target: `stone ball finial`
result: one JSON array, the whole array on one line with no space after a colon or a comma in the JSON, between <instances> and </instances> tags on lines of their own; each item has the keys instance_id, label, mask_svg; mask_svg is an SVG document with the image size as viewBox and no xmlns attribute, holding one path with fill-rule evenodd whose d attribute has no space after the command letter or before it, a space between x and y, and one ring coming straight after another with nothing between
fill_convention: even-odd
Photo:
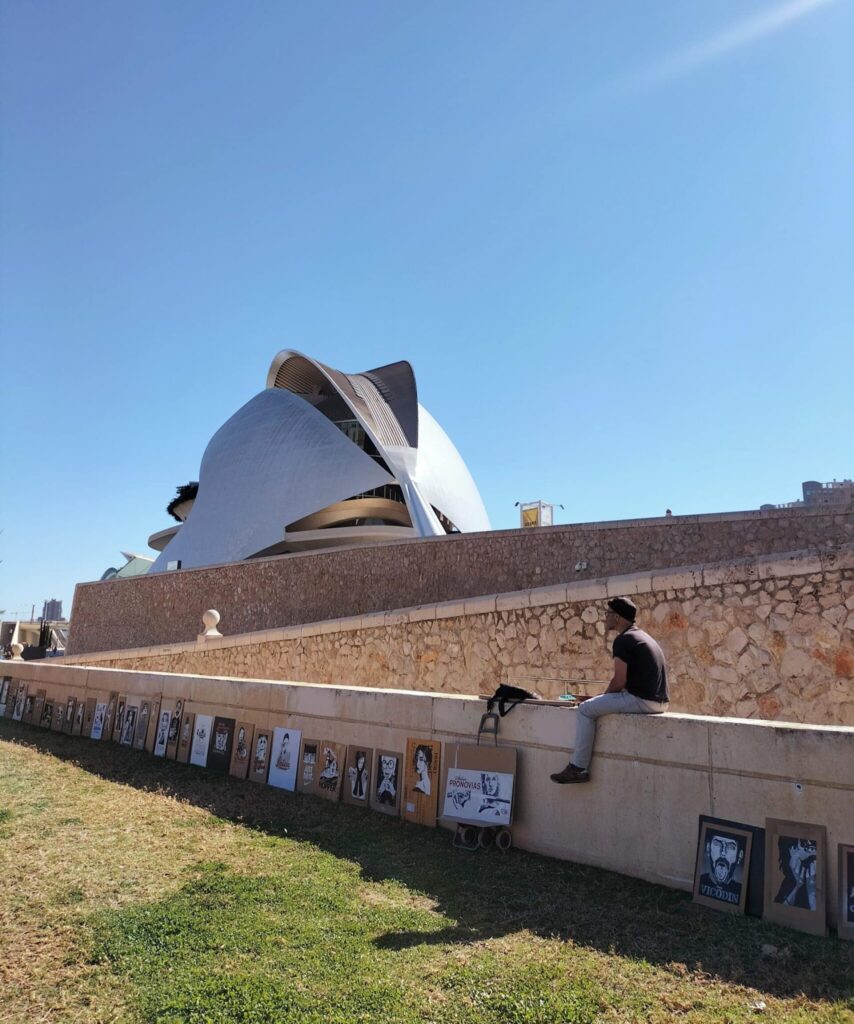
<instances>
[{"instance_id":1,"label":"stone ball finial","mask_svg":"<svg viewBox=\"0 0 854 1024\"><path fill-rule=\"evenodd\" d=\"M24 648L23 644L17 642L11 644L11 650L12 654L11 661L23 661L22 652Z\"/></svg>"},{"instance_id":2,"label":"stone ball finial","mask_svg":"<svg viewBox=\"0 0 854 1024\"><path fill-rule=\"evenodd\" d=\"M202 619L205 629L199 636L199 640L221 637L222 635L217 628L221 618L220 613L214 609L208 609L202 614Z\"/></svg>"}]
</instances>

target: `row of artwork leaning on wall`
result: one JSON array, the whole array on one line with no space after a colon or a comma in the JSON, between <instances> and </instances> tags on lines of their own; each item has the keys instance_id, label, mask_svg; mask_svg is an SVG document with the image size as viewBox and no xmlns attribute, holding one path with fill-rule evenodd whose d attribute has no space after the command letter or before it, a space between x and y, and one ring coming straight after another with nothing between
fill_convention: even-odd
<instances>
[{"instance_id":1,"label":"row of artwork leaning on wall","mask_svg":"<svg viewBox=\"0 0 854 1024\"><path fill-rule=\"evenodd\" d=\"M104 700L70 694L62 703L24 681L5 677L0 684L0 716L69 735L80 735L94 741L110 741L163 758L292 792L296 791L371 809L428 826L438 824L442 743L432 738L408 737L405 752L304 737L302 728L289 724L264 728L230 716L190 711L187 700L140 697L113 692ZM469 764L464 746L448 744L442 816L457 821L502 828L510 824L515 770L515 751L495 750L492 761L479 755Z\"/></svg>"}]
</instances>

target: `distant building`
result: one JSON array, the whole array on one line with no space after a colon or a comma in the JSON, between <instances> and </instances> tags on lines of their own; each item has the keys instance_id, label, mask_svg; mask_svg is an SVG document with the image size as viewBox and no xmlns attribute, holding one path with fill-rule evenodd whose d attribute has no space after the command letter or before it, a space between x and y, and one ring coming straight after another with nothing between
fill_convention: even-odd
<instances>
[{"instance_id":1,"label":"distant building","mask_svg":"<svg viewBox=\"0 0 854 1024\"><path fill-rule=\"evenodd\" d=\"M55 599L45 600L43 607L42 618L48 621L59 621L63 619L62 608L62 601Z\"/></svg>"},{"instance_id":2,"label":"distant building","mask_svg":"<svg viewBox=\"0 0 854 1024\"><path fill-rule=\"evenodd\" d=\"M839 481L835 480L830 482L806 481L802 483L803 499L781 504L764 504L760 506L761 510L778 508L844 506L854 502L854 480L847 479Z\"/></svg>"}]
</instances>

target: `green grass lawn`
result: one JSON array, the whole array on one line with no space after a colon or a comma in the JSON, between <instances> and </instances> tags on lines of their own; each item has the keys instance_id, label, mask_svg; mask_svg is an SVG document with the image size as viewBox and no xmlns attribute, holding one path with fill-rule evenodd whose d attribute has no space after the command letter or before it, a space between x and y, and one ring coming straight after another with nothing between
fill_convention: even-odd
<instances>
[{"instance_id":1,"label":"green grass lawn","mask_svg":"<svg viewBox=\"0 0 854 1024\"><path fill-rule=\"evenodd\" d=\"M509 1024L688 1021L854 1022L854 944L817 938L696 907L687 895L602 871L525 854L469 853L452 850L450 833L406 825L375 813L242 783L116 747L0 721L0 867L4 881L0 910L0 1021L63 1022L125 1021L263 1024L270 1022L477 1022Z\"/></svg>"}]
</instances>

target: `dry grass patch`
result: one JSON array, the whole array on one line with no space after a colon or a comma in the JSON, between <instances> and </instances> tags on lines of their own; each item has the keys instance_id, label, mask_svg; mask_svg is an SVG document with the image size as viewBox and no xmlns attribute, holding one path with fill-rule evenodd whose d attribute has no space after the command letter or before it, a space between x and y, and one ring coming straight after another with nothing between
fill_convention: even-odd
<instances>
[{"instance_id":1,"label":"dry grass patch","mask_svg":"<svg viewBox=\"0 0 854 1024\"><path fill-rule=\"evenodd\" d=\"M757 1020L756 1004L765 1003L764 1019L799 1024L854 1022L854 947L704 910L679 893L600 871L514 852L507 856L455 852L446 832L416 828L364 811L241 783L116 747L34 730L0 721L0 866L9 882L0 898L0 1021L100 1022L137 1020L165 1024L259 1024L282 1020L400 1024L541 1024L680 1020L700 1024ZM763 957L766 942L791 951L786 959Z\"/></svg>"}]
</instances>

